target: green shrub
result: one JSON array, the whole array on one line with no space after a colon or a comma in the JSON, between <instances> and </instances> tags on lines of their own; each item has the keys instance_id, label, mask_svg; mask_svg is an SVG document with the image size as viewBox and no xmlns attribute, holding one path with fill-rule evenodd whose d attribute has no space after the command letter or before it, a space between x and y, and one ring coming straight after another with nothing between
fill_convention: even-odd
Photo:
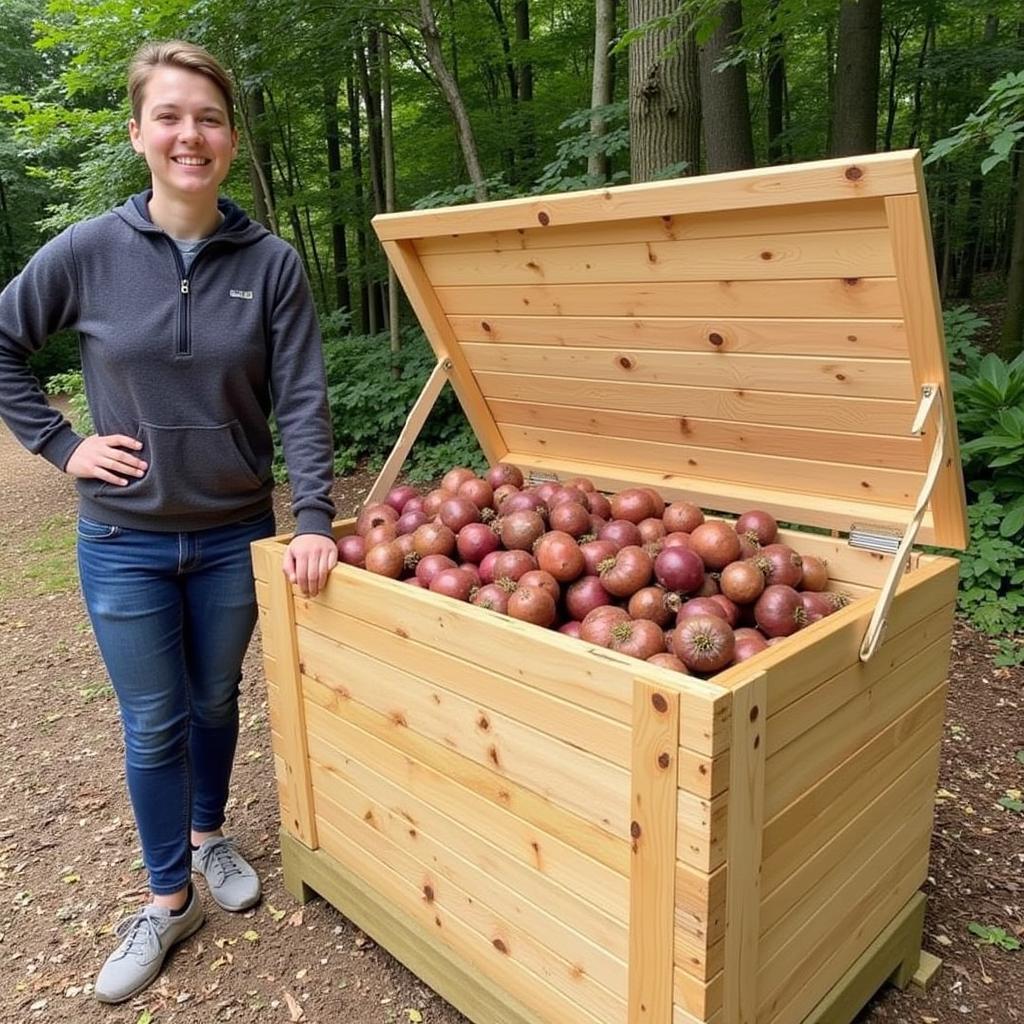
<instances>
[{"instance_id":1,"label":"green shrub","mask_svg":"<svg viewBox=\"0 0 1024 1024\"><path fill-rule=\"evenodd\" d=\"M53 395L67 395L70 401L70 421L76 432L84 436L94 433L94 427L85 393L83 371L75 369L49 376L46 387L47 393Z\"/></svg>"}]
</instances>

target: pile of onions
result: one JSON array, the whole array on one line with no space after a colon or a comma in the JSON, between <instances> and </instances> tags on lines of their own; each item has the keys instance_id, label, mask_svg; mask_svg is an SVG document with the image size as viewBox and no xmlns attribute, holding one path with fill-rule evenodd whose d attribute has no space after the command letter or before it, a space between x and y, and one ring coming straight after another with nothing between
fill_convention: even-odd
<instances>
[{"instance_id":1,"label":"pile of onions","mask_svg":"<svg viewBox=\"0 0 1024 1024\"><path fill-rule=\"evenodd\" d=\"M828 567L822 558L802 554L779 538L777 522L768 511L750 509L733 522L708 517L696 504L680 499L669 504L651 488L633 487L605 496L586 478L530 486L516 466L499 462L480 477L467 467L452 467L435 489L423 493L408 484L393 487L384 500L361 508L351 533L338 540L340 562L562 633L672 671L707 676L754 656L849 603L845 594L829 590Z\"/></svg>"}]
</instances>

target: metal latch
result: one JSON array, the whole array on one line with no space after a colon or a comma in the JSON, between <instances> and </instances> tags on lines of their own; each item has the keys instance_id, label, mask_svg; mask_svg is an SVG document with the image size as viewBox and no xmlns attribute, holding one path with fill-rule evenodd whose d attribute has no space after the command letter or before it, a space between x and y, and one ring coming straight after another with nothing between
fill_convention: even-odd
<instances>
[{"instance_id":1,"label":"metal latch","mask_svg":"<svg viewBox=\"0 0 1024 1024\"><path fill-rule=\"evenodd\" d=\"M875 524L853 524L850 529L848 541L851 547L892 555L896 553L903 535L897 528Z\"/></svg>"},{"instance_id":2,"label":"metal latch","mask_svg":"<svg viewBox=\"0 0 1024 1024\"><path fill-rule=\"evenodd\" d=\"M528 474L527 481L530 486L535 486L542 483L551 482L558 482L559 478L557 474L553 472L540 471L536 470L531 470Z\"/></svg>"},{"instance_id":3,"label":"metal latch","mask_svg":"<svg viewBox=\"0 0 1024 1024\"><path fill-rule=\"evenodd\" d=\"M916 537L945 457L946 426L940 386L936 384L924 384L921 389L921 398L911 429L912 434L921 435L928 417L934 408L937 413L936 435L928 468L909 524L896 547L893 559L863 639L859 654L860 660L865 662L873 656L880 642L887 623L887 615ZM877 531L866 530L861 534L862 546L868 547L868 539L890 545L892 538L888 537L883 541ZM853 530L851 530L851 544L853 544Z\"/></svg>"}]
</instances>

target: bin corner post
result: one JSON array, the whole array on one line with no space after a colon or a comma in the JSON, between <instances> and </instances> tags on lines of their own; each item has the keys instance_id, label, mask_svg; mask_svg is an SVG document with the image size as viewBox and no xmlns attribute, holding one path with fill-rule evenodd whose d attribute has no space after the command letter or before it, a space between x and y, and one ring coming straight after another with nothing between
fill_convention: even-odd
<instances>
[{"instance_id":1,"label":"bin corner post","mask_svg":"<svg viewBox=\"0 0 1024 1024\"><path fill-rule=\"evenodd\" d=\"M675 872L678 806L678 761L680 698L675 690L638 680L634 684L632 738L630 828L631 833L628 995L628 1024L672 1024L673 1005Z\"/></svg>"},{"instance_id":2,"label":"bin corner post","mask_svg":"<svg viewBox=\"0 0 1024 1024\"><path fill-rule=\"evenodd\" d=\"M279 835L282 864L283 882L286 890L298 903L307 903L317 896L315 892L306 882L307 873L304 869L305 859L311 852L291 835L283 826Z\"/></svg>"},{"instance_id":3,"label":"bin corner post","mask_svg":"<svg viewBox=\"0 0 1024 1024\"><path fill-rule=\"evenodd\" d=\"M300 666L296 631L294 594L275 555L278 548L258 550L254 545L254 557L264 558L271 606L264 625L277 659L280 733L282 741L281 756L285 765L289 815L281 824L284 830L311 850L318 847L309 764Z\"/></svg>"},{"instance_id":4,"label":"bin corner post","mask_svg":"<svg viewBox=\"0 0 1024 1024\"><path fill-rule=\"evenodd\" d=\"M764 824L766 702L766 676L762 673L733 691L726 843L727 882L724 960L723 1024L752 1024L757 1018L757 986L763 828Z\"/></svg>"}]
</instances>

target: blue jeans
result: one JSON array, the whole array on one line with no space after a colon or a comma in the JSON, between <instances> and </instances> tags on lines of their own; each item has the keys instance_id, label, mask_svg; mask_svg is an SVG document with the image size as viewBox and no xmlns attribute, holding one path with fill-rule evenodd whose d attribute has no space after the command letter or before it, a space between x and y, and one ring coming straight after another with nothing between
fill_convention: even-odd
<instances>
[{"instance_id":1,"label":"blue jeans","mask_svg":"<svg viewBox=\"0 0 1024 1024\"><path fill-rule=\"evenodd\" d=\"M190 830L213 831L222 826L238 732L238 696L242 661L257 617L249 544L274 534L272 512L239 523L187 533L152 532L105 525L80 516L78 524L78 559L81 587L97 641L119 702L125 738L127 783L153 893L172 894L187 885L190 874Z\"/></svg>"}]
</instances>

